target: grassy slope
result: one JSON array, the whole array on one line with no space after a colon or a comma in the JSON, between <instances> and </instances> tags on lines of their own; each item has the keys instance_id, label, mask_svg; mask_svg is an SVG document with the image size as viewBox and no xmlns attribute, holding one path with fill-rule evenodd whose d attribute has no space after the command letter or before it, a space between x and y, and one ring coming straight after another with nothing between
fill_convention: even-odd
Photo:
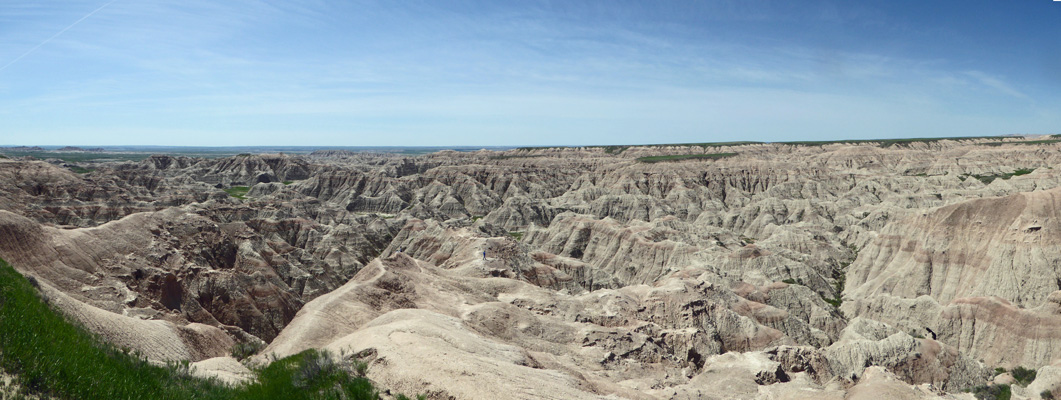
<instances>
[{"instance_id":1,"label":"grassy slope","mask_svg":"<svg viewBox=\"0 0 1061 400\"><path fill-rule=\"evenodd\" d=\"M152 365L141 358L103 342L78 326L71 324L42 301L32 283L0 259L0 368L17 375L22 386L32 392L59 398L80 399L311 399L376 399L378 395L368 379L354 376L323 353L311 350L276 361L257 371L258 380L244 386L230 387L216 381L189 376L186 363L163 366Z\"/></svg>"}]
</instances>

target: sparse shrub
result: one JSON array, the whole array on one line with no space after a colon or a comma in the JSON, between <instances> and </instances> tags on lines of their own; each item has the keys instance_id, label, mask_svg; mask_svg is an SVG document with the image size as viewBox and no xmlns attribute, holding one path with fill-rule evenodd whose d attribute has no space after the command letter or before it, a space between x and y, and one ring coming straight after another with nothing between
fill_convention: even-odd
<instances>
[{"instance_id":1,"label":"sparse shrub","mask_svg":"<svg viewBox=\"0 0 1061 400\"><path fill-rule=\"evenodd\" d=\"M1014 379L1017 384L1022 386L1026 386L1036 379L1036 370L1026 368L1022 366L1018 366L1010 371L1010 372Z\"/></svg>"},{"instance_id":2,"label":"sparse shrub","mask_svg":"<svg viewBox=\"0 0 1061 400\"><path fill-rule=\"evenodd\" d=\"M1052 400L1055 398L1052 391L1048 390L1043 390L1040 394L1041 399L1046 400Z\"/></svg>"},{"instance_id":3,"label":"sparse shrub","mask_svg":"<svg viewBox=\"0 0 1061 400\"><path fill-rule=\"evenodd\" d=\"M231 356L238 360L243 360L258 353L264 346L262 343L254 342L241 342L232 346L231 351Z\"/></svg>"},{"instance_id":4,"label":"sparse shrub","mask_svg":"<svg viewBox=\"0 0 1061 400\"><path fill-rule=\"evenodd\" d=\"M379 396L368 380L361 377L352 377L335 363L327 352L310 349L295 355L277 360L258 371L259 381L246 386L246 398L261 399L284 399L307 398L373 400Z\"/></svg>"},{"instance_id":5,"label":"sparse shrub","mask_svg":"<svg viewBox=\"0 0 1061 400\"><path fill-rule=\"evenodd\" d=\"M355 372L356 372L357 376L364 377L367 375L367 371L368 365L366 362L360 361L354 361L353 366Z\"/></svg>"},{"instance_id":6,"label":"sparse shrub","mask_svg":"<svg viewBox=\"0 0 1061 400\"><path fill-rule=\"evenodd\" d=\"M1011 389L1010 385L1003 384L1001 385L994 384L992 385L983 385L972 388L971 393L979 400L1010 400L1012 395Z\"/></svg>"},{"instance_id":7,"label":"sparse shrub","mask_svg":"<svg viewBox=\"0 0 1061 400\"><path fill-rule=\"evenodd\" d=\"M326 351L316 351L310 353L303 357L301 366L294 378L293 382L295 387L303 388L307 388L311 387L313 383L332 375L338 374L342 374L341 370Z\"/></svg>"}]
</instances>

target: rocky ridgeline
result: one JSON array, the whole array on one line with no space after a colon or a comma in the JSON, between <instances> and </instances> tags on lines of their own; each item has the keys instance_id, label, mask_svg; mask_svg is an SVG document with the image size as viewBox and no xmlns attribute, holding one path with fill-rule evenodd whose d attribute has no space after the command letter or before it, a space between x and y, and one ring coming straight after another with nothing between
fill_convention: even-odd
<instances>
[{"instance_id":1,"label":"rocky ridgeline","mask_svg":"<svg viewBox=\"0 0 1061 400\"><path fill-rule=\"evenodd\" d=\"M500 392L515 398L759 398L936 397L990 382L995 367L1040 369L1042 378L1014 393L1033 397L1061 387L1061 267L1061 248L1057 246L1060 144L977 139L898 144L862 143L813 145L747 144L722 147L680 146L521 149L504 152L441 152L418 157L323 150L307 156L249 155L210 159L156 155L142 161L97 163L87 172L39 161L0 159L0 256L37 281L50 302L96 333L157 360L192 360L207 373L220 364L229 375L241 365L225 358L235 342L268 343L262 357L285 356L313 347L369 362L369 376L386 387L436 398L494 398ZM647 163L639 157L734 153L731 157Z\"/></svg>"}]
</instances>

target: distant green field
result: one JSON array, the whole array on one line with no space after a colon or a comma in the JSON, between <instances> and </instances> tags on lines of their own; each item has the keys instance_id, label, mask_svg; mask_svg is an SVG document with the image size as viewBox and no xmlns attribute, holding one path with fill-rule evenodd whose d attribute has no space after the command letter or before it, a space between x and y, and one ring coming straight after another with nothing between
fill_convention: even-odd
<instances>
[{"instance_id":1,"label":"distant green field","mask_svg":"<svg viewBox=\"0 0 1061 400\"><path fill-rule=\"evenodd\" d=\"M490 156L489 159L494 160L502 160L520 158L537 158L544 157L541 155L497 155L495 156Z\"/></svg>"},{"instance_id":2,"label":"distant green field","mask_svg":"<svg viewBox=\"0 0 1061 400\"><path fill-rule=\"evenodd\" d=\"M990 146L1013 145L1026 145L1049 144L1057 143L1061 142L1061 139L1047 139L1045 140L1022 141L998 142L991 142L981 143L981 145Z\"/></svg>"},{"instance_id":3,"label":"distant green field","mask_svg":"<svg viewBox=\"0 0 1061 400\"><path fill-rule=\"evenodd\" d=\"M246 200L246 195L249 191L250 188L246 186L235 186L228 188L222 189L231 196L242 200Z\"/></svg>"},{"instance_id":4,"label":"distant green field","mask_svg":"<svg viewBox=\"0 0 1061 400\"><path fill-rule=\"evenodd\" d=\"M1001 136L969 136L967 137L941 137L919 138L881 139L864 139L817 141L797 141L775 142L743 141L717 142L660 144L575 146L561 146L521 147L516 150L537 150L581 147L586 148L602 148L606 154L619 154L632 147L666 147L677 146L700 147L705 149L713 147L726 147L761 144L777 144L797 146L820 146L836 144L876 144L883 148L906 145L914 143L931 143L948 140L957 141L979 139L999 139L999 142L985 143L985 145L1020 144L1040 144L1057 142L1061 140L1022 141L1002 142L1003 139L1013 139L1013 137ZM1052 137L1061 138L1061 135L1052 135Z\"/></svg>"},{"instance_id":5,"label":"distant green field","mask_svg":"<svg viewBox=\"0 0 1061 400\"><path fill-rule=\"evenodd\" d=\"M713 153L711 154L694 154L674 155L654 156L638 157L637 161L645 163L670 162L694 159L701 159L714 160L736 156L736 153Z\"/></svg>"},{"instance_id":6,"label":"distant green field","mask_svg":"<svg viewBox=\"0 0 1061 400\"><path fill-rule=\"evenodd\" d=\"M152 154L146 153L107 153L85 152L60 152L38 151L29 151L25 152L17 151L4 151L8 157L17 157L30 156L39 159L60 159L67 162L115 161L139 161L148 158Z\"/></svg>"}]
</instances>

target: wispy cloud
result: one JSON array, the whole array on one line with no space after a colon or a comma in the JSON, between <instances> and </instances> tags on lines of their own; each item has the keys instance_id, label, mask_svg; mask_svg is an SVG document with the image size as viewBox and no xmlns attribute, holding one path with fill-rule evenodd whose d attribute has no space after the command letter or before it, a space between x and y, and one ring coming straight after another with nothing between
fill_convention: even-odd
<instances>
[{"instance_id":1,"label":"wispy cloud","mask_svg":"<svg viewBox=\"0 0 1061 400\"><path fill-rule=\"evenodd\" d=\"M1023 99L1029 99L1030 97L1024 93L1016 89L1010 84L995 76L979 71L968 71L964 74L976 80L980 84L998 91L1004 94Z\"/></svg>"},{"instance_id":2,"label":"wispy cloud","mask_svg":"<svg viewBox=\"0 0 1061 400\"><path fill-rule=\"evenodd\" d=\"M589 134L587 141L645 141L639 135L666 133L668 140L695 141L714 134L718 140L746 137L782 139L783 135L820 138L913 133L921 123L924 130L1001 130L1003 122L1039 129L1058 117L1048 106L1058 102L984 63L958 69L944 55L923 56L889 49L873 37L854 37L852 45L818 31L827 38L813 43L777 27L792 23L841 25L869 18L886 27L888 18L845 6L798 10L783 1L756 8L739 2L651 6L619 2L604 8L585 4L430 2L415 4L322 1L293 3L274 0L147 0L116 2L58 36L0 74L0 133L39 132L19 137L36 141L42 132L184 132L179 140L211 140L230 135L259 139L247 132L269 132L318 142L342 140L344 132L361 140L440 140L439 144L502 140L523 144L564 143ZM93 8L83 1L76 16L45 0L0 9L0 19L28 15L16 30L0 33L0 54L16 56ZM513 137L496 135L499 130L518 134ZM1022 103L1041 104L1032 111Z\"/></svg>"}]
</instances>

